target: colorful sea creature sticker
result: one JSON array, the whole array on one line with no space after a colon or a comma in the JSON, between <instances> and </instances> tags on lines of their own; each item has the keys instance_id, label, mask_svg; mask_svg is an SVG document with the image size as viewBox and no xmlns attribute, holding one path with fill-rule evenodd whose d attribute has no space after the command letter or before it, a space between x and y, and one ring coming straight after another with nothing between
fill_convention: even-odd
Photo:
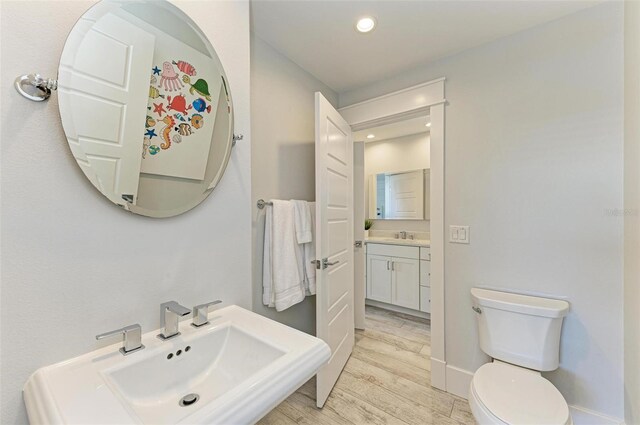
<instances>
[{"instance_id":1,"label":"colorful sea creature sticker","mask_svg":"<svg viewBox=\"0 0 640 425\"><path fill-rule=\"evenodd\" d=\"M178 90L184 87L173 67L171 63L166 60L163 64L163 70L161 74L161 79L158 87L163 87L167 91L171 91Z\"/></svg>"},{"instance_id":2,"label":"colorful sea creature sticker","mask_svg":"<svg viewBox=\"0 0 640 425\"><path fill-rule=\"evenodd\" d=\"M156 155L160 150L160 148L156 145L150 145L148 149L150 154L152 155Z\"/></svg>"},{"instance_id":3,"label":"colorful sea creature sticker","mask_svg":"<svg viewBox=\"0 0 640 425\"><path fill-rule=\"evenodd\" d=\"M153 75L160 75L161 69L156 66L155 65L152 69L153 73Z\"/></svg>"},{"instance_id":4,"label":"colorful sea creature sticker","mask_svg":"<svg viewBox=\"0 0 640 425\"><path fill-rule=\"evenodd\" d=\"M164 141L160 146L163 150L168 150L171 145L171 141L170 134L172 129L175 124L175 120L169 115L168 115L161 121L166 124L162 131L162 137Z\"/></svg>"},{"instance_id":5,"label":"colorful sea creature sticker","mask_svg":"<svg viewBox=\"0 0 640 425\"><path fill-rule=\"evenodd\" d=\"M145 128L153 127L156 125L156 121L150 116L148 116L146 117Z\"/></svg>"},{"instance_id":6,"label":"colorful sea creature sticker","mask_svg":"<svg viewBox=\"0 0 640 425\"><path fill-rule=\"evenodd\" d=\"M177 113L173 115L174 117L175 118L180 121L184 122L186 121L185 117L181 114L179 113Z\"/></svg>"},{"instance_id":7,"label":"colorful sea creature sticker","mask_svg":"<svg viewBox=\"0 0 640 425\"><path fill-rule=\"evenodd\" d=\"M179 134L174 134L172 138L173 142L176 142L174 143L178 144L182 142L182 136Z\"/></svg>"},{"instance_id":8,"label":"colorful sea creature sticker","mask_svg":"<svg viewBox=\"0 0 640 425\"><path fill-rule=\"evenodd\" d=\"M203 116L199 114L194 114L191 118L190 122L194 129L200 129L203 125L204 123Z\"/></svg>"},{"instance_id":9,"label":"colorful sea creature sticker","mask_svg":"<svg viewBox=\"0 0 640 425\"><path fill-rule=\"evenodd\" d=\"M154 107L154 113L156 113L161 117L163 113L167 113L166 112L164 109L164 104L162 103L158 103L160 104L153 103Z\"/></svg>"},{"instance_id":10,"label":"colorful sea creature sticker","mask_svg":"<svg viewBox=\"0 0 640 425\"><path fill-rule=\"evenodd\" d=\"M182 113L183 115L187 115L187 111L193 107L191 105L187 105L185 97L181 94L173 98L169 95L168 98L169 105L168 103L167 109Z\"/></svg>"},{"instance_id":11,"label":"colorful sea creature sticker","mask_svg":"<svg viewBox=\"0 0 640 425\"><path fill-rule=\"evenodd\" d=\"M151 128L153 129L147 129L145 136L148 136L150 140L151 139L155 136L157 136L156 132L155 134L155 129Z\"/></svg>"},{"instance_id":12,"label":"colorful sea creature sticker","mask_svg":"<svg viewBox=\"0 0 640 425\"><path fill-rule=\"evenodd\" d=\"M209 114L211 110L211 105L207 105L204 99L200 98L199 98L194 101L193 102L192 104L194 108L197 112L202 112L206 110Z\"/></svg>"},{"instance_id":13,"label":"colorful sea creature sticker","mask_svg":"<svg viewBox=\"0 0 640 425\"><path fill-rule=\"evenodd\" d=\"M199 79L192 85L189 75L183 75L183 81L192 87L189 90L190 94L194 94L194 91L205 98L206 100L211 101L211 97L209 93L208 84L204 79Z\"/></svg>"},{"instance_id":14,"label":"colorful sea creature sticker","mask_svg":"<svg viewBox=\"0 0 640 425\"><path fill-rule=\"evenodd\" d=\"M190 64L184 61L181 60L177 62L173 61L172 63L177 66L178 70L190 76L194 76L198 73L196 73L196 69Z\"/></svg>"},{"instance_id":15,"label":"colorful sea creature sticker","mask_svg":"<svg viewBox=\"0 0 640 425\"><path fill-rule=\"evenodd\" d=\"M150 144L150 140L148 137L144 137L143 142L143 147L142 158L144 159L146 158L146 154L148 150Z\"/></svg>"},{"instance_id":16,"label":"colorful sea creature sticker","mask_svg":"<svg viewBox=\"0 0 640 425\"><path fill-rule=\"evenodd\" d=\"M181 123L178 127L178 133L183 136L187 136L192 134L192 130L190 125L185 123Z\"/></svg>"},{"instance_id":17,"label":"colorful sea creature sticker","mask_svg":"<svg viewBox=\"0 0 640 425\"><path fill-rule=\"evenodd\" d=\"M150 84L152 84L152 85L157 83L157 78L153 75L151 75L150 80Z\"/></svg>"},{"instance_id":18,"label":"colorful sea creature sticker","mask_svg":"<svg viewBox=\"0 0 640 425\"><path fill-rule=\"evenodd\" d=\"M150 85L149 92L149 98L153 99L157 99L158 97L162 98L166 97L164 95L160 94L160 92L157 87L151 86Z\"/></svg>"}]
</instances>

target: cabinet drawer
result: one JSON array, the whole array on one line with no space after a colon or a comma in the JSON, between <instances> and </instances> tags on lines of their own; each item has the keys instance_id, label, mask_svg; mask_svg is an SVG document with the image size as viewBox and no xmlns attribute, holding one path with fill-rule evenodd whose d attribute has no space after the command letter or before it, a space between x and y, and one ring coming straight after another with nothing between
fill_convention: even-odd
<instances>
[{"instance_id":1,"label":"cabinet drawer","mask_svg":"<svg viewBox=\"0 0 640 425\"><path fill-rule=\"evenodd\" d=\"M420 311L430 313L431 310L430 305L431 301L430 292L430 287L421 286L420 289Z\"/></svg>"},{"instance_id":2,"label":"cabinet drawer","mask_svg":"<svg viewBox=\"0 0 640 425\"><path fill-rule=\"evenodd\" d=\"M420 285L423 286L430 286L430 268L431 262L429 261L421 260L420 263Z\"/></svg>"},{"instance_id":3,"label":"cabinet drawer","mask_svg":"<svg viewBox=\"0 0 640 425\"><path fill-rule=\"evenodd\" d=\"M420 247L420 259L429 261L431 260L431 256L430 247Z\"/></svg>"},{"instance_id":4,"label":"cabinet drawer","mask_svg":"<svg viewBox=\"0 0 640 425\"><path fill-rule=\"evenodd\" d=\"M380 244L375 243L373 244L369 243L367 246L367 254L381 255L393 257L397 257L413 259L419 259L419 247L405 246L394 245Z\"/></svg>"}]
</instances>

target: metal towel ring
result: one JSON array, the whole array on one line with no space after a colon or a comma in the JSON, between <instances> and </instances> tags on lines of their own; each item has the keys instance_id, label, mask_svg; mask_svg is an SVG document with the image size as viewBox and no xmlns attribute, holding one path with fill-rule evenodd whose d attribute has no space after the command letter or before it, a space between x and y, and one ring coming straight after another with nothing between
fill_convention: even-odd
<instances>
[{"instance_id":1,"label":"metal towel ring","mask_svg":"<svg viewBox=\"0 0 640 425\"><path fill-rule=\"evenodd\" d=\"M38 74L29 74L20 76L14 81L14 86L21 95L26 98L33 101L39 102L47 100L50 96L52 91L57 89L57 80L44 78Z\"/></svg>"}]
</instances>

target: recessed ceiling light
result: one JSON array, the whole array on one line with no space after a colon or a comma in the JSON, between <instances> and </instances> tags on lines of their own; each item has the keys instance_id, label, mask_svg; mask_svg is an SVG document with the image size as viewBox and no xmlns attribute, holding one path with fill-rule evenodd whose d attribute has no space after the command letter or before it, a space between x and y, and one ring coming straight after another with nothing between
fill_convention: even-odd
<instances>
[{"instance_id":1,"label":"recessed ceiling light","mask_svg":"<svg viewBox=\"0 0 640 425\"><path fill-rule=\"evenodd\" d=\"M368 16L359 19L356 24L356 30L362 33L366 33L370 32L374 29L376 25L376 20L372 17Z\"/></svg>"},{"instance_id":2,"label":"recessed ceiling light","mask_svg":"<svg viewBox=\"0 0 640 425\"><path fill-rule=\"evenodd\" d=\"M427 127L431 127L431 122L429 122L424 125Z\"/></svg>"},{"instance_id":3,"label":"recessed ceiling light","mask_svg":"<svg viewBox=\"0 0 640 425\"><path fill-rule=\"evenodd\" d=\"M371 139L375 138L375 135L374 134L370 134L366 136L368 138L366 139Z\"/></svg>"}]
</instances>

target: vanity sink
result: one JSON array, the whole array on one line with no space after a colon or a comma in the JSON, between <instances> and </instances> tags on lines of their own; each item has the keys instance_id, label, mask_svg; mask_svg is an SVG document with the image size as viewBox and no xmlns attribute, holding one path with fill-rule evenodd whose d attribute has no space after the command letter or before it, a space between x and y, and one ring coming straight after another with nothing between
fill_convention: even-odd
<instances>
[{"instance_id":1,"label":"vanity sink","mask_svg":"<svg viewBox=\"0 0 640 425\"><path fill-rule=\"evenodd\" d=\"M330 349L323 341L236 306L230 306L210 313L210 323L196 329L183 321L180 326L181 335L166 341L156 338L158 331L146 333L142 338L145 349L123 357L115 344L73 359L39 369L28 380L23 391L30 423L99 424L170 424L179 423L202 424L233 424L254 423L315 374L330 357Z\"/></svg>"},{"instance_id":2,"label":"vanity sink","mask_svg":"<svg viewBox=\"0 0 640 425\"><path fill-rule=\"evenodd\" d=\"M366 243L381 243L398 245L402 245L421 246L426 247L430 246L430 241L425 239L405 239L389 237L370 237L366 239Z\"/></svg>"}]
</instances>

